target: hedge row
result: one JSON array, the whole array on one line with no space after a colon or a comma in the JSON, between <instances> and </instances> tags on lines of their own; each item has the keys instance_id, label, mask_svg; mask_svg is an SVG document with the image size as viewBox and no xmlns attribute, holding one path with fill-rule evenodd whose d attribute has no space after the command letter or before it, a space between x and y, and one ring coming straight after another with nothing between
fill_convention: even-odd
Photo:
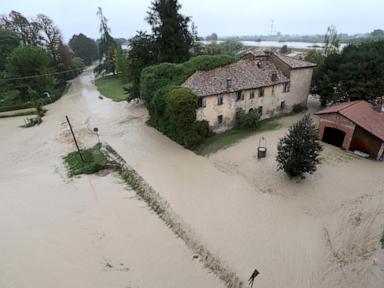
<instances>
[{"instance_id":1,"label":"hedge row","mask_svg":"<svg viewBox=\"0 0 384 288\"><path fill-rule=\"evenodd\" d=\"M40 100L42 105L46 105L54 102L61 98L61 97L65 92L71 85L71 83L67 83L66 85L62 85L55 89L52 94L50 98L40 98ZM14 104L15 105L0 106L0 112L3 112L12 111L24 109L33 108L33 104L31 101L27 101L29 102Z\"/></svg>"}]
</instances>

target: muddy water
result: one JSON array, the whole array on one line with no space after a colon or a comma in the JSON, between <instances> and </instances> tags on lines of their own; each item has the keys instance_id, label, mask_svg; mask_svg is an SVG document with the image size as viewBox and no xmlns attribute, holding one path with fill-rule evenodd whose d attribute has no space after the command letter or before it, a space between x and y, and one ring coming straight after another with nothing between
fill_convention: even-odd
<instances>
[{"instance_id":1,"label":"muddy water","mask_svg":"<svg viewBox=\"0 0 384 288\"><path fill-rule=\"evenodd\" d=\"M338 150L327 147L324 154L324 163L316 174L299 183L290 180L276 170L274 159L276 141L285 133L285 129L265 133L268 140L268 157L261 162L254 158L259 134L206 159L186 150L146 125L146 110L140 105L113 102L107 99L99 99L90 73L85 73L71 88L70 94L51 106L43 125L24 132L13 128L17 119L0 121L0 130L12 140L0 139L0 148L9 147L10 154L1 154L1 183L8 183L1 203L10 203L1 218L9 238L0 244L8 250L5 259L0 261L7 268L8 282L15 281L22 255L34 254L26 259L27 267L36 266L36 245L48 255L43 268L49 271L43 276L32 273L24 266L22 270L30 277L34 275L35 283L52 283L54 276L65 276L78 271L74 276L64 281L79 281L85 284L89 274L96 280L90 284L104 288L106 283L117 286L125 280L132 281L131 287L214 287L220 284L212 275L207 275L196 262L190 261L190 252L165 229L155 216L149 215L141 202L132 202L112 178L85 177L66 184L57 157L74 148L63 123L66 113L71 118L82 146L94 144L97 140L90 130L99 127L101 140L106 141L168 201L176 213L187 223L209 250L217 255L245 281L256 267L261 273L256 279L257 287L361 287L371 258L374 254L383 220L383 168L378 163L357 159ZM58 233L61 226L65 234L81 236L46 239ZM112 235L104 250L99 248L105 233ZM61 249L69 259L61 261L55 252ZM123 274L119 261L132 270ZM91 232L81 232L83 225L92 227ZM16 244L28 253L14 252ZM284 126L296 119L286 118ZM29 165L19 162L30 158ZM49 266L57 262L60 269ZM7 287L27 287L18 281L18 286ZM8 171L7 167L14 167L14 171ZM114 194L106 193L114 190L119 191Z\"/></svg>"},{"instance_id":2,"label":"muddy water","mask_svg":"<svg viewBox=\"0 0 384 288\"><path fill-rule=\"evenodd\" d=\"M68 181L61 157L74 148L63 117L68 114L73 123L81 145L90 144L96 141L95 135L91 134L88 128L89 119L105 122L109 115L114 116L114 103L107 105L97 98L97 92L88 90L89 73L74 81L68 95L48 107L49 111L41 126L27 129L17 127L23 123L23 118L1 119L0 124L1 137L0 142L0 245L0 287L142 287L222 287L222 283L213 275L208 273L197 260L192 260L193 254L142 202L134 198L134 193L126 190L116 177L85 176Z\"/></svg>"}]
</instances>

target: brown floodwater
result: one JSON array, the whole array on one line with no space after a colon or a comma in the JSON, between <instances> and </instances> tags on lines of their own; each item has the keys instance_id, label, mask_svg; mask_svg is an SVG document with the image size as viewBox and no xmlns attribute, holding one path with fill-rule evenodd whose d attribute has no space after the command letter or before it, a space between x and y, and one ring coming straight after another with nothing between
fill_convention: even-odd
<instances>
[{"instance_id":1,"label":"brown floodwater","mask_svg":"<svg viewBox=\"0 0 384 288\"><path fill-rule=\"evenodd\" d=\"M275 169L276 141L285 134L287 125L296 120L297 116L282 119L283 128L253 136L229 148L207 158L195 155L146 125L147 114L142 104L118 102L102 99L92 83L93 75L88 71L74 81L68 95L51 105L42 125L28 129L18 128L23 122L21 117L0 120L0 173L1 236L0 281L0 287L217 287L223 287L223 283L203 268L200 262L193 261L192 252L141 202L132 198L134 192L127 192L116 177L85 176L72 180L67 179L60 157L75 149L65 122L65 115L69 116L82 147L95 144L98 138L91 132L94 127L99 127L101 141L107 142L163 197L169 202L173 209L189 226L201 242L241 277L245 283L255 267L261 272L255 281L255 287L369 287L365 283L379 283L369 277L379 243L380 234L384 229L384 164L365 160L326 145L319 171L301 181L293 181ZM265 136L268 141L268 158L258 161L255 156L260 136Z\"/></svg>"}]
</instances>

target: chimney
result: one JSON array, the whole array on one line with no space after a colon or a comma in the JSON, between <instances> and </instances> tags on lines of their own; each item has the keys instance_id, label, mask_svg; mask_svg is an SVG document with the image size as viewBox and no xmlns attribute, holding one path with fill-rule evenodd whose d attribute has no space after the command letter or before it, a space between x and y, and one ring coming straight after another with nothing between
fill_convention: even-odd
<instances>
[{"instance_id":1,"label":"chimney","mask_svg":"<svg viewBox=\"0 0 384 288\"><path fill-rule=\"evenodd\" d=\"M376 102L377 104L375 106L376 110L382 113L384 113L384 96L380 97L378 97L376 98Z\"/></svg>"}]
</instances>

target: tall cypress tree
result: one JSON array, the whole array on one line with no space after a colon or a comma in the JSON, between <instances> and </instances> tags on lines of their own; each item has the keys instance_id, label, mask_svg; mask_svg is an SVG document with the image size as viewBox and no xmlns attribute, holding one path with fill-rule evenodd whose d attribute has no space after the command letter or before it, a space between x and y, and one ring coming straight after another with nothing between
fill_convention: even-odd
<instances>
[{"instance_id":1,"label":"tall cypress tree","mask_svg":"<svg viewBox=\"0 0 384 288\"><path fill-rule=\"evenodd\" d=\"M154 0L152 3L146 19L151 26L155 39L156 53L158 56L158 62L163 62L178 63L186 61L190 55L189 51L193 46L195 39L194 33L189 30L189 25L192 19L179 13L181 6L177 0Z\"/></svg>"}]
</instances>

